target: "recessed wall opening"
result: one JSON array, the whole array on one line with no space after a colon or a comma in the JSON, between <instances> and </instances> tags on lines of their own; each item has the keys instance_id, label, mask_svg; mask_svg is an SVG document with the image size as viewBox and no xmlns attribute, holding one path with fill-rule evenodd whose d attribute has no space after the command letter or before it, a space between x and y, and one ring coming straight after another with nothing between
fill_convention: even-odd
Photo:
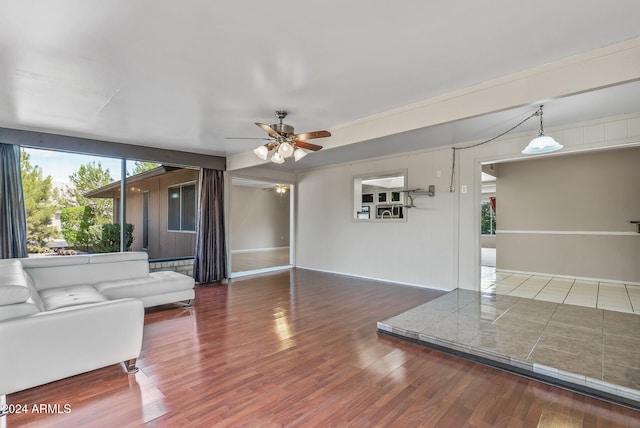
<instances>
[{"instance_id":1,"label":"recessed wall opening","mask_svg":"<svg viewBox=\"0 0 640 428\"><path fill-rule=\"evenodd\" d=\"M500 294L628 312L640 312L639 302L634 303L632 297L640 287L640 269L637 263L637 256L640 252L640 236L633 222L640 218L640 146L628 146L610 149L550 156L482 165L481 230L481 286L484 291L493 290ZM615 294L620 297L612 300L607 296Z\"/></svg>"},{"instance_id":2,"label":"recessed wall opening","mask_svg":"<svg viewBox=\"0 0 640 428\"><path fill-rule=\"evenodd\" d=\"M258 179L238 177L232 177L230 186L229 223L230 232L229 236L230 272L233 277L286 268L293 266L293 258L292 195L294 188L292 183L275 182Z\"/></svg>"}]
</instances>

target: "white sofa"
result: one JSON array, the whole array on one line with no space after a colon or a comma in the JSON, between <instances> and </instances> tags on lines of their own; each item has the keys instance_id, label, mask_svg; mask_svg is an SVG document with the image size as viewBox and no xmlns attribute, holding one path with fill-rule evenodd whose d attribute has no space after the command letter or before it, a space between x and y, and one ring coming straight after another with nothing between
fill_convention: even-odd
<instances>
[{"instance_id":1,"label":"white sofa","mask_svg":"<svg viewBox=\"0 0 640 428\"><path fill-rule=\"evenodd\" d=\"M0 397L14 392L124 361L129 372L136 372L135 362L141 349L145 307L190 300L195 296L193 278L174 272L149 272L147 254L143 252L128 252L74 256L52 256L33 258L0 260Z\"/></svg>"}]
</instances>

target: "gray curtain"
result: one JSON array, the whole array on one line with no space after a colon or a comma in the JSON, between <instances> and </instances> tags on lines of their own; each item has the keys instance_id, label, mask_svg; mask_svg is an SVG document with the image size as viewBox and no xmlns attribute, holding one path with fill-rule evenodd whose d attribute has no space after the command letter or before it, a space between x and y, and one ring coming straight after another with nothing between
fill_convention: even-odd
<instances>
[{"instance_id":1,"label":"gray curtain","mask_svg":"<svg viewBox=\"0 0 640 428\"><path fill-rule=\"evenodd\" d=\"M27 223L20 167L20 146L0 143L0 259L28 257L27 244Z\"/></svg>"},{"instance_id":2,"label":"gray curtain","mask_svg":"<svg viewBox=\"0 0 640 428\"><path fill-rule=\"evenodd\" d=\"M224 216L224 183L222 171L202 168L200 174L200 206L194 265L194 277L197 283L206 283L218 281L227 278L227 271Z\"/></svg>"}]
</instances>

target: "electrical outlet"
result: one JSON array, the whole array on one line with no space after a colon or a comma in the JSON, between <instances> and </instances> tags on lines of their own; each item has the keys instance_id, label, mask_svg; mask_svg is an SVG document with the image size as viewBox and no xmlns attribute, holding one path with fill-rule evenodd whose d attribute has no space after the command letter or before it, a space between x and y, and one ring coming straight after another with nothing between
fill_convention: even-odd
<instances>
[{"instance_id":1,"label":"electrical outlet","mask_svg":"<svg viewBox=\"0 0 640 428\"><path fill-rule=\"evenodd\" d=\"M461 192L462 194L466 194L467 192L467 187L466 185L462 185L461 188Z\"/></svg>"},{"instance_id":2,"label":"electrical outlet","mask_svg":"<svg viewBox=\"0 0 640 428\"><path fill-rule=\"evenodd\" d=\"M442 173L441 170L437 170L437 175L436 173L437 177L441 177Z\"/></svg>"}]
</instances>

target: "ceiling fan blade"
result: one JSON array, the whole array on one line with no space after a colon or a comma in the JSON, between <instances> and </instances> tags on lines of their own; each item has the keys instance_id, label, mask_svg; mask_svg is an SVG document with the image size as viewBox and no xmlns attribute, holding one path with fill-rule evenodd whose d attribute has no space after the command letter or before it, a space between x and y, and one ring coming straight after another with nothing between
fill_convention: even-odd
<instances>
[{"instance_id":1,"label":"ceiling fan blade","mask_svg":"<svg viewBox=\"0 0 640 428\"><path fill-rule=\"evenodd\" d=\"M297 140L294 140L296 146L300 148L309 150L314 151L318 151L323 148L321 146L306 142Z\"/></svg>"},{"instance_id":2,"label":"ceiling fan blade","mask_svg":"<svg viewBox=\"0 0 640 428\"><path fill-rule=\"evenodd\" d=\"M283 136L268 125L261 123L254 123L268 133L271 137L276 138L281 137Z\"/></svg>"},{"instance_id":3,"label":"ceiling fan blade","mask_svg":"<svg viewBox=\"0 0 640 428\"><path fill-rule=\"evenodd\" d=\"M324 130L320 131L308 132L305 133L297 134L292 137L296 139L297 140L306 140L310 139L319 138L330 137L331 135L332 134L328 131Z\"/></svg>"},{"instance_id":4,"label":"ceiling fan blade","mask_svg":"<svg viewBox=\"0 0 640 428\"><path fill-rule=\"evenodd\" d=\"M249 139L258 140L271 140L271 138L257 137L224 137L224 139L237 140L251 140Z\"/></svg>"}]
</instances>

